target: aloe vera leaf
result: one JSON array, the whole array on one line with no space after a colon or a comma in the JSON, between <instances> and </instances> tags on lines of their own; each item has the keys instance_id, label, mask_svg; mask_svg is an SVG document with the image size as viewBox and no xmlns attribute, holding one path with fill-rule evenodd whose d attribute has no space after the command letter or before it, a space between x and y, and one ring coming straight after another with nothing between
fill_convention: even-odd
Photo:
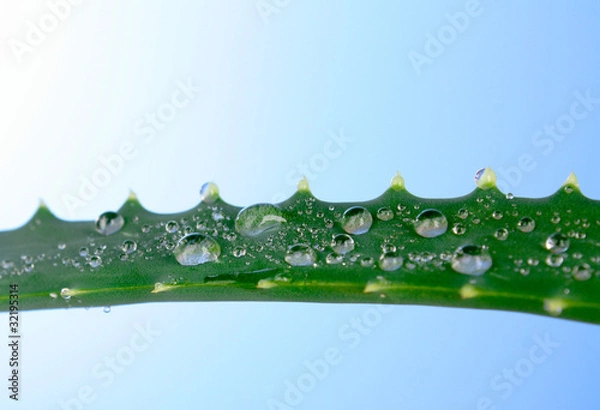
<instances>
[{"instance_id":1,"label":"aloe vera leaf","mask_svg":"<svg viewBox=\"0 0 600 410\"><path fill-rule=\"evenodd\" d=\"M478 188L466 196L450 199L424 199L409 194L399 174L392 181L391 187L375 200L359 203L327 203L314 198L304 180L291 198L275 206L256 207L245 211L251 218L235 222L242 209L223 202L213 184L207 199L188 211L169 215L147 212L132 194L118 212L124 221L123 228L109 235L100 235L93 222L68 222L57 219L43 204L28 223L19 229L0 233L0 310L7 311L10 285L18 285L20 310L104 306L151 302L200 301L270 301L411 304L504 310L544 315L600 324L600 280L597 271L600 260L600 205L582 194L573 175L553 196L539 199L509 198L495 187L495 176L489 168L478 179ZM187 233L198 232L221 250L194 267L180 264L176 256L183 247L176 244ZM366 208L373 222L364 234L355 229L365 226L344 218L344 212L355 205ZM447 226L421 223L426 209L438 210L445 218ZM467 264L457 249L468 244L483 248L483 257L471 257ZM546 243L550 235L559 232L569 248L548 250ZM333 235L347 234L354 246L341 240L332 244ZM430 238L417 234L417 230L438 235ZM295 243L300 251L292 256L290 249Z\"/></svg>"}]
</instances>

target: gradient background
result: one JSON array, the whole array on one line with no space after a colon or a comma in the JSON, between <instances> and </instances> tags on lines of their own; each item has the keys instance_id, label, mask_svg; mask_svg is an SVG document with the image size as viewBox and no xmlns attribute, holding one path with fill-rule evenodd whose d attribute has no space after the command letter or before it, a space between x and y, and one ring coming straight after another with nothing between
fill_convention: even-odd
<instances>
[{"instance_id":1,"label":"gradient background","mask_svg":"<svg viewBox=\"0 0 600 410\"><path fill-rule=\"evenodd\" d=\"M539 197L552 194L574 170L586 195L599 200L598 165L600 106L598 102L551 151L533 144L532 136L568 113L577 91L600 98L600 3L596 1L481 1L466 28L448 41L439 55L416 71L408 56L412 52L424 54L427 37L448 34L449 19L468 8L466 1L374 2L273 0L195 1L80 1L39 44L19 58L10 48L51 12L47 2L38 0L0 1L0 229L14 228L28 221L41 197L61 219L94 219L102 211L119 208L131 189L152 212L173 212L188 209L199 201L198 188L209 179L218 183L223 199L238 205L278 200L291 195L306 163L312 191L318 197L333 201L366 200L383 193L396 170L401 172L411 193L427 197L454 197L474 190L473 175L478 168L491 165L515 195ZM178 303L114 307L108 315L102 309L29 312L22 314L23 400L15 405L2 393L0 407L36 409L160 409L183 408L230 409L477 409L480 397L488 397L496 409L591 409L599 403L600 327L522 314L408 306L395 307L353 347L338 335L353 318L373 313L373 306L258 303ZM98 157L115 155L124 141L132 141L137 155L83 206L71 211L63 200L103 166ZM128 345L137 324L149 322L162 333L106 386L93 373L93 368ZM341 361L298 402L287 407L268 406L270 398L284 402L287 380L294 382L307 371L302 362L322 359L330 346L340 351ZM509 394L490 385L495 376L527 359L535 335L546 335L560 346ZM179 82L189 80L201 90L151 139L136 134L134 124L169 101ZM322 162L325 143L341 132L351 140L340 155ZM94 389L93 401L80 407L69 402L87 384ZM527 153L536 167L503 178ZM1 342L0 376L8 375L6 343ZM262 5L272 12L263 16L256 7Z\"/></svg>"}]
</instances>

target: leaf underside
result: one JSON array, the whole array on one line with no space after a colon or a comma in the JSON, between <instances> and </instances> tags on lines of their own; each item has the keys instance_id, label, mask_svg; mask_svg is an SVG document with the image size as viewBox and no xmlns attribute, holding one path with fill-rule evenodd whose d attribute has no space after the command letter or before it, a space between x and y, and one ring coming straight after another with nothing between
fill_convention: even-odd
<instances>
[{"instance_id":1,"label":"leaf underside","mask_svg":"<svg viewBox=\"0 0 600 410\"><path fill-rule=\"evenodd\" d=\"M18 284L19 310L105 306L152 302L197 301L266 301L409 304L505 310L550 316L600 324L600 203L583 196L577 187L566 185L550 197L538 199L508 198L496 188L476 190L466 196L450 199L426 199L413 196L404 189L389 189L375 200L359 203L329 203L318 200L306 189L298 191L289 199L279 204L286 222L277 229L252 238L236 233L234 221L241 208L230 205L218 198L212 203L203 202L187 212L167 215L147 212L132 195L118 212L126 220L123 229L109 236L98 234L94 222L67 222L57 219L43 204L26 225L13 231L0 232L0 311L8 311L10 285ZM327 263L333 234L344 233L341 222L343 211L356 204L365 207L374 218L369 232L353 236L355 249L334 259L341 263ZM214 238L222 248L218 260L194 266L180 266L172 251L181 237L190 232L198 232ZM451 257L460 246L469 244L488 247L492 260L492 267L480 276L457 273L452 267ZM414 221L419 212L429 208L437 209L447 217L448 231L435 238L422 237L415 232ZM295 243L307 244L314 249L317 259L311 266L291 266L285 259L289 246ZM405 263L396 271L384 271L378 266L383 246L395 246ZM569 249L555 256L552 264L546 260L553 255L543 244L554 231L569 236ZM516 226L523 216L535 220L535 229L524 233ZM123 240L136 241L137 250L127 255L122 249ZM381 220L376 215L383 206L393 211L393 219ZM168 221L176 221L179 228L171 234L164 228ZM509 236L501 241L494 234L503 227ZM101 264L94 268L90 262L93 255L101 257ZM577 278L574 273L586 269L590 278ZM88 248L88 255L80 256L81 247ZM561 266L551 266L560 257Z\"/></svg>"}]
</instances>

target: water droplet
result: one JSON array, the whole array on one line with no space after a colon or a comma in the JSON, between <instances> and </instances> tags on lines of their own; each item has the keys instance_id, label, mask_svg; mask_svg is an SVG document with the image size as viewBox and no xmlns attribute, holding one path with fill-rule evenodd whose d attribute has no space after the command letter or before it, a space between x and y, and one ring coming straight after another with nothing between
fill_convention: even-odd
<instances>
[{"instance_id":1,"label":"water droplet","mask_svg":"<svg viewBox=\"0 0 600 410\"><path fill-rule=\"evenodd\" d=\"M460 223L455 223L452 228L452 232L456 235L462 235L466 232L466 228Z\"/></svg>"},{"instance_id":2,"label":"water droplet","mask_svg":"<svg viewBox=\"0 0 600 410\"><path fill-rule=\"evenodd\" d=\"M509 231L505 228L500 228L495 231L494 235L496 239L503 241L507 239L509 235Z\"/></svg>"},{"instance_id":3,"label":"water droplet","mask_svg":"<svg viewBox=\"0 0 600 410\"><path fill-rule=\"evenodd\" d=\"M593 271L590 266L586 263L585 263L575 267L572 272L572 275L574 279L580 281L584 281L589 280L592 276Z\"/></svg>"},{"instance_id":4,"label":"water droplet","mask_svg":"<svg viewBox=\"0 0 600 410\"><path fill-rule=\"evenodd\" d=\"M560 267L564 260L563 256L559 254L550 254L546 257L545 261L548 266L553 267Z\"/></svg>"},{"instance_id":5,"label":"water droplet","mask_svg":"<svg viewBox=\"0 0 600 410\"><path fill-rule=\"evenodd\" d=\"M335 253L329 253L326 257L326 263L329 264L338 264L342 262L343 262L343 256Z\"/></svg>"},{"instance_id":6,"label":"water droplet","mask_svg":"<svg viewBox=\"0 0 600 410\"><path fill-rule=\"evenodd\" d=\"M381 248L383 253L394 252L395 252L397 248L396 247L394 244L387 242L385 242L381 244Z\"/></svg>"},{"instance_id":7,"label":"water droplet","mask_svg":"<svg viewBox=\"0 0 600 410\"><path fill-rule=\"evenodd\" d=\"M403 264L404 258L395 251L389 251L391 252L386 252L381 255L379 259L379 267L384 271L394 271L399 269Z\"/></svg>"},{"instance_id":8,"label":"water droplet","mask_svg":"<svg viewBox=\"0 0 600 410\"><path fill-rule=\"evenodd\" d=\"M235 230L243 236L257 236L267 232L271 232L277 230L283 223L287 222L283 215L283 211L278 206L270 204L257 204L243 208L238 214L235 220Z\"/></svg>"},{"instance_id":9,"label":"water droplet","mask_svg":"<svg viewBox=\"0 0 600 410\"><path fill-rule=\"evenodd\" d=\"M101 257L97 256L92 256L89 261L90 267L95 268L99 267L102 263L102 261Z\"/></svg>"},{"instance_id":10,"label":"water droplet","mask_svg":"<svg viewBox=\"0 0 600 410\"><path fill-rule=\"evenodd\" d=\"M509 192L509 193L506 194L506 199L510 200L514 199L514 194Z\"/></svg>"},{"instance_id":11,"label":"water droplet","mask_svg":"<svg viewBox=\"0 0 600 410\"><path fill-rule=\"evenodd\" d=\"M545 244L546 249L553 253L562 253L568 250L570 243L570 241L567 236L559 232L557 232L552 234L546 239Z\"/></svg>"},{"instance_id":12,"label":"water droplet","mask_svg":"<svg viewBox=\"0 0 600 410\"><path fill-rule=\"evenodd\" d=\"M124 225L124 221L123 217L119 214L115 212L110 211L104 213L100 215L96 221L96 228L97 232L103 235L110 235L115 233L119 231Z\"/></svg>"},{"instance_id":13,"label":"water droplet","mask_svg":"<svg viewBox=\"0 0 600 410\"><path fill-rule=\"evenodd\" d=\"M394 214L392 210L388 207L381 207L377 212L377 218L383 221L387 221L391 220L394 216Z\"/></svg>"},{"instance_id":14,"label":"water droplet","mask_svg":"<svg viewBox=\"0 0 600 410\"><path fill-rule=\"evenodd\" d=\"M555 224L558 224L561 220L560 216L556 215L551 218L551 222Z\"/></svg>"},{"instance_id":15,"label":"water droplet","mask_svg":"<svg viewBox=\"0 0 600 410\"><path fill-rule=\"evenodd\" d=\"M200 192L201 200L205 203L209 204L213 204L219 197L219 190L217 185L212 182L207 182L201 187Z\"/></svg>"},{"instance_id":16,"label":"water droplet","mask_svg":"<svg viewBox=\"0 0 600 410\"><path fill-rule=\"evenodd\" d=\"M176 233L179 229L179 224L175 221L171 220L167 222L165 226L165 230L169 233Z\"/></svg>"},{"instance_id":17,"label":"water droplet","mask_svg":"<svg viewBox=\"0 0 600 410\"><path fill-rule=\"evenodd\" d=\"M2 260L1 265L3 269L9 269L13 267L14 265L14 263L12 261L8 260Z\"/></svg>"},{"instance_id":18,"label":"water droplet","mask_svg":"<svg viewBox=\"0 0 600 410\"><path fill-rule=\"evenodd\" d=\"M135 241L129 240L125 240L121 245L121 250L127 254L131 254L137 250L137 244Z\"/></svg>"},{"instance_id":19,"label":"water droplet","mask_svg":"<svg viewBox=\"0 0 600 410\"><path fill-rule=\"evenodd\" d=\"M29 272L28 273L32 271L35 267L36 266L32 263L29 263L24 266L24 268L25 272Z\"/></svg>"},{"instance_id":20,"label":"water droplet","mask_svg":"<svg viewBox=\"0 0 600 410\"><path fill-rule=\"evenodd\" d=\"M60 296L65 300L67 301L70 300L71 296L71 290L68 288L62 288L60 292Z\"/></svg>"},{"instance_id":21,"label":"water droplet","mask_svg":"<svg viewBox=\"0 0 600 410\"><path fill-rule=\"evenodd\" d=\"M392 179L390 184L391 188L395 191L398 191L402 189L405 189L405 183L404 179L400 174L398 171Z\"/></svg>"},{"instance_id":22,"label":"water droplet","mask_svg":"<svg viewBox=\"0 0 600 410\"><path fill-rule=\"evenodd\" d=\"M414 224L415 231L422 237L431 238L439 236L443 234L447 231L448 223L447 218L439 210L433 209L428 209L421 212L416 218Z\"/></svg>"},{"instance_id":23,"label":"water droplet","mask_svg":"<svg viewBox=\"0 0 600 410\"><path fill-rule=\"evenodd\" d=\"M479 276L485 273L492 265L492 259L486 247L475 245L465 245L460 247L459 247L453 255L451 265L452 269L459 273L475 276Z\"/></svg>"},{"instance_id":24,"label":"water droplet","mask_svg":"<svg viewBox=\"0 0 600 410\"><path fill-rule=\"evenodd\" d=\"M109 313L111 312L111 308L110 306L107 306L103 307L103 312L105 313Z\"/></svg>"},{"instance_id":25,"label":"water droplet","mask_svg":"<svg viewBox=\"0 0 600 410\"><path fill-rule=\"evenodd\" d=\"M462 208L457 211L457 213L458 217L462 219L466 219L468 217L469 213L467 209Z\"/></svg>"},{"instance_id":26,"label":"water droplet","mask_svg":"<svg viewBox=\"0 0 600 410\"><path fill-rule=\"evenodd\" d=\"M360 263L362 267L369 268L374 266L374 259L371 257L366 257L362 259Z\"/></svg>"},{"instance_id":27,"label":"water droplet","mask_svg":"<svg viewBox=\"0 0 600 410\"><path fill-rule=\"evenodd\" d=\"M247 249L241 246L238 246L233 249L233 256L237 258L239 258L245 256L247 251L245 250Z\"/></svg>"},{"instance_id":28,"label":"water droplet","mask_svg":"<svg viewBox=\"0 0 600 410\"><path fill-rule=\"evenodd\" d=\"M81 247L79 250L79 255L83 257L85 257L89 256L89 249L86 247Z\"/></svg>"},{"instance_id":29,"label":"water droplet","mask_svg":"<svg viewBox=\"0 0 600 410\"><path fill-rule=\"evenodd\" d=\"M221 247L213 238L199 233L191 233L181 238L178 242L173 252L178 262L182 265L189 266L193 266L217 260L221 252Z\"/></svg>"},{"instance_id":30,"label":"water droplet","mask_svg":"<svg viewBox=\"0 0 600 410\"><path fill-rule=\"evenodd\" d=\"M528 233L534 230L535 226L535 222L532 218L528 217L522 217L517 223L517 227L521 232Z\"/></svg>"},{"instance_id":31,"label":"water droplet","mask_svg":"<svg viewBox=\"0 0 600 410\"><path fill-rule=\"evenodd\" d=\"M66 248L66 244L64 243L59 243L57 247L58 247L59 250L64 250Z\"/></svg>"},{"instance_id":32,"label":"water droplet","mask_svg":"<svg viewBox=\"0 0 600 410\"><path fill-rule=\"evenodd\" d=\"M305 244L296 244L288 247L287 253L285 257L285 261L289 264L293 266L308 266L313 265L316 261L317 257L315 251L309 246Z\"/></svg>"},{"instance_id":33,"label":"water droplet","mask_svg":"<svg viewBox=\"0 0 600 410\"><path fill-rule=\"evenodd\" d=\"M481 177L484 173L485 172L485 168L481 168L477 171L476 172L474 178L476 184L478 182Z\"/></svg>"},{"instance_id":34,"label":"water droplet","mask_svg":"<svg viewBox=\"0 0 600 410\"><path fill-rule=\"evenodd\" d=\"M144 224L141 228L142 232L145 233L149 233L151 230L151 226L147 224Z\"/></svg>"},{"instance_id":35,"label":"water droplet","mask_svg":"<svg viewBox=\"0 0 600 410\"><path fill-rule=\"evenodd\" d=\"M566 306L566 304L564 300L557 298L552 298L548 299L544 299L544 310L550 314L554 316L557 316L561 314Z\"/></svg>"},{"instance_id":36,"label":"water droplet","mask_svg":"<svg viewBox=\"0 0 600 410\"><path fill-rule=\"evenodd\" d=\"M373 221L372 216L369 211L365 208L361 206L352 206L345 211L342 216L342 228L348 233L358 235L368 232L371 226Z\"/></svg>"},{"instance_id":37,"label":"water droplet","mask_svg":"<svg viewBox=\"0 0 600 410\"><path fill-rule=\"evenodd\" d=\"M503 215L504 214L500 211L495 211L492 213L492 217L497 220L498 220L502 219Z\"/></svg>"},{"instance_id":38,"label":"water droplet","mask_svg":"<svg viewBox=\"0 0 600 410\"><path fill-rule=\"evenodd\" d=\"M477 186L481 189L486 190L492 188L496 186L497 177L495 173L492 169L488 167L489 168L483 168L477 171L475 175L475 182Z\"/></svg>"},{"instance_id":39,"label":"water droplet","mask_svg":"<svg viewBox=\"0 0 600 410\"><path fill-rule=\"evenodd\" d=\"M217 210L214 210L211 215L212 219L216 222L218 222L224 219L225 217L221 211Z\"/></svg>"},{"instance_id":40,"label":"water droplet","mask_svg":"<svg viewBox=\"0 0 600 410\"><path fill-rule=\"evenodd\" d=\"M343 255L355 249L355 243L352 237L346 234L337 234L333 236L332 241L330 245L333 251L338 254Z\"/></svg>"}]
</instances>

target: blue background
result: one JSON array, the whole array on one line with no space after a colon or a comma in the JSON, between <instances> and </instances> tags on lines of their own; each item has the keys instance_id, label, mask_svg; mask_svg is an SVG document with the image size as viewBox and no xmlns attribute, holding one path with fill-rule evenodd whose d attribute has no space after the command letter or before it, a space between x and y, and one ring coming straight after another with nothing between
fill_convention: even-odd
<instances>
[{"instance_id":1,"label":"blue background","mask_svg":"<svg viewBox=\"0 0 600 410\"><path fill-rule=\"evenodd\" d=\"M53 27L50 3L31 0L8 5L0 20L0 229L15 228L28 220L42 199L63 219L92 219L107 209L118 209L132 189L152 212L175 212L190 208L199 201L198 188L209 179L218 183L223 199L239 205L284 199L294 192L297 179L306 173L315 196L332 201L368 200L382 193L398 169L412 193L426 197L454 197L474 190L473 176L478 167L493 166L504 189L520 196L540 197L554 193L573 170L587 196L600 199L597 160L600 120L600 3L593 1L482 1L361 2L293 0L181 1L81 1L80 5L52 6L62 16ZM102 309L28 312L23 315L23 408L42 409L167 408L262 409L276 408L337 409L566 409L590 409L600 400L598 382L600 330L598 326L515 313L403 306L378 314L373 306L260 303L177 303L113 307L108 315ZM93 370L107 371L104 358L124 354L138 331L134 324L149 324L158 334L107 382ZM337 351L338 362L293 402L284 399L290 383L307 380L305 362L328 358L328 348ZM172 119L152 128L148 119L188 81L195 86L184 107L175 111ZM551 339L553 346L542 362L526 367L537 337ZM72 201L84 183L103 172L105 184L75 206ZM116 155L126 142L136 153L107 175L103 161ZM568 123L577 95L591 94L589 109L577 108L584 118ZM371 320L368 334L347 333L353 317ZM569 127L557 141L543 133L545 125ZM516 368L528 376L508 384L503 371ZM332 155L331 144L342 134L348 141ZM73 401L87 385L88 404ZM2 408L17 407L2 395ZM43 31L35 38L32 25Z\"/></svg>"}]
</instances>

